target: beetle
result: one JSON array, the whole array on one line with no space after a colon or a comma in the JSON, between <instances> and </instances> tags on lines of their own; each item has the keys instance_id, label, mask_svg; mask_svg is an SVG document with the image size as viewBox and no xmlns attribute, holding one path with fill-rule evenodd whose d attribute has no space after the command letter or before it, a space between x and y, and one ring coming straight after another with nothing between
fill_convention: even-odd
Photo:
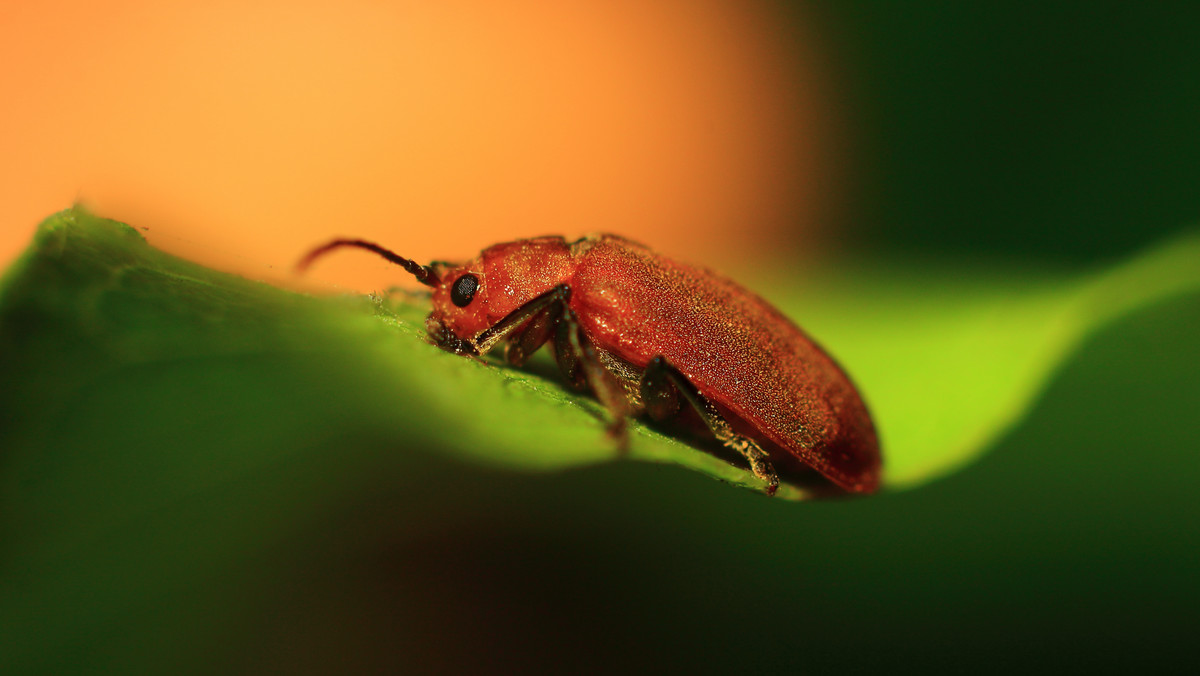
<instances>
[{"instance_id":1,"label":"beetle","mask_svg":"<svg viewBox=\"0 0 1200 676\"><path fill-rule=\"evenodd\" d=\"M878 488L881 462L877 433L861 396L840 366L796 325L763 299L720 274L668 259L642 245L617 235L601 234L570 242L558 235L494 244L464 264L436 262L424 266L369 241L338 238L311 250L296 266L301 272L330 251L346 247L369 250L398 265L431 288L432 310L425 323L429 337L441 348L461 355L482 356L503 342L506 362L519 367L543 344L551 344L558 367L570 387L591 390L610 414L609 432L624 446L628 417L644 413L656 421L676 417L690 408L716 440L744 457L768 494L775 494L780 476L830 492L869 493Z\"/></svg>"}]
</instances>

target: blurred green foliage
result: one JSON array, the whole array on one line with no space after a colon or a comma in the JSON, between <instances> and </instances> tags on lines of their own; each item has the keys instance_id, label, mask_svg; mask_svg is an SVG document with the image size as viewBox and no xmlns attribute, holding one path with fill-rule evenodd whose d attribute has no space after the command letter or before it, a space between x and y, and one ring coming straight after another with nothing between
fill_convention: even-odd
<instances>
[{"instance_id":1,"label":"blurred green foliage","mask_svg":"<svg viewBox=\"0 0 1200 676\"><path fill-rule=\"evenodd\" d=\"M0 288L0 487L0 660L15 668L42 671L284 668L311 671L420 667L598 669L691 658L699 665L830 665L849 655L882 666L933 645L947 662L975 654L995 631L1031 640L1062 627L1093 594L1106 600L1085 625L1121 645L1117 630L1152 612L1164 623L1149 640L1165 643L1195 619L1195 507L1183 497L1197 474L1196 339L1200 332L1200 240L1183 238L1113 270L1083 276L898 263L836 267L803 281L804 298L774 298L831 346L865 389L883 435L889 492L866 499L795 506L643 463L597 463L615 459L592 400L568 394L554 379L443 354L422 341L420 306L355 298L312 299L202 268L151 250L134 230L72 210L52 218ZM1005 451L949 481L911 492L895 492L965 464L1027 409L1047 377L1095 325L1134 312L1078 356L1027 425L1003 444ZM745 471L639 425L631 457L686 466L735 483L754 483ZM588 466L588 471L514 473Z\"/></svg>"},{"instance_id":2,"label":"blurred green foliage","mask_svg":"<svg viewBox=\"0 0 1200 676\"><path fill-rule=\"evenodd\" d=\"M887 251L1005 254L1077 262L1111 259L1156 242L1183 225L1200 221L1200 140L1195 121L1200 105L1200 3L1174 0L1140 4L1110 0L1036 3L850 0L780 0L780 7L796 9L791 25L804 27L794 38L808 40L815 31L830 58L840 121L848 131L850 157L840 159L853 169L853 210L836 235L854 246Z\"/></svg>"}]
</instances>

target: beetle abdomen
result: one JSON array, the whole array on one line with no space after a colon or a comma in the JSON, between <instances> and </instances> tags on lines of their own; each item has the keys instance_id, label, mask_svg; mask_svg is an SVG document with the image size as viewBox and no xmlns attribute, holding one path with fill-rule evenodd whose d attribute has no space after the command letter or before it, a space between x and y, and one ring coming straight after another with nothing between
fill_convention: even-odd
<instances>
[{"instance_id":1,"label":"beetle abdomen","mask_svg":"<svg viewBox=\"0 0 1200 676\"><path fill-rule=\"evenodd\" d=\"M834 361L786 317L756 295L725 278L710 271L674 262L622 238L601 236L581 256L573 279L571 304L592 341L640 369L656 356L664 356L710 400L735 414L765 437L846 490L868 492L877 488L880 462L877 438L867 410L851 381Z\"/></svg>"}]
</instances>

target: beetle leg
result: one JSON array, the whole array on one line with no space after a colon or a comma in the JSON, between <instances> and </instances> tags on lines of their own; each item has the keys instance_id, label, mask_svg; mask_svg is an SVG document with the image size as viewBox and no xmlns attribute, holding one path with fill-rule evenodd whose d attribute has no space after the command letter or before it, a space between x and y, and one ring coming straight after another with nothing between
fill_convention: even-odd
<instances>
[{"instance_id":1,"label":"beetle leg","mask_svg":"<svg viewBox=\"0 0 1200 676\"><path fill-rule=\"evenodd\" d=\"M570 297L570 287L565 284L561 284L527 302L481 333L470 341L477 355L483 355L489 351L500 341L507 337L535 316L548 309L556 303L560 303L565 306Z\"/></svg>"},{"instance_id":2,"label":"beetle leg","mask_svg":"<svg viewBox=\"0 0 1200 676\"><path fill-rule=\"evenodd\" d=\"M576 315L567 305L570 298L570 287L564 284L555 287L526 303L469 341L476 355L483 355L494 347L496 343L507 338L506 359L515 365L519 365L554 333L555 357L569 384L577 386L586 383L593 391L612 417L608 430L610 435L616 438L621 449L626 450L628 443L626 425L630 410L628 399L620 382L601 362L596 350L581 332Z\"/></svg>"},{"instance_id":3,"label":"beetle leg","mask_svg":"<svg viewBox=\"0 0 1200 676\"><path fill-rule=\"evenodd\" d=\"M563 377L568 385L575 390L585 390L587 386L587 380L581 367L578 353L571 343L571 329L569 323L561 320L556 322L553 349L556 361Z\"/></svg>"},{"instance_id":4,"label":"beetle leg","mask_svg":"<svg viewBox=\"0 0 1200 676\"><path fill-rule=\"evenodd\" d=\"M595 348L580 329L578 320L573 310L566 308L559 320L555 344L556 358L565 377L573 384L583 381L590 387L612 418L608 428L609 434L615 438L622 453L628 449L627 420L631 412L628 396L616 376L603 365Z\"/></svg>"},{"instance_id":5,"label":"beetle leg","mask_svg":"<svg viewBox=\"0 0 1200 676\"><path fill-rule=\"evenodd\" d=\"M680 395L695 410L717 439L746 458L754 475L767 483L766 492L772 496L778 488L779 479L767 455L753 439L736 433L712 403L699 392L695 385L660 355L651 360L644 372L640 382L640 390L644 406L653 419L660 420L676 413L680 406Z\"/></svg>"},{"instance_id":6,"label":"beetle leg","mask_svg":"<svg viewBox=\"0 0 1200 676\"><path fill-rule=\"evenodd\" d=\"M520 367L527 361L528 357L549 340L562 313L561 304L556 302L551 304L536 314L526 322L524 326L510 335L506 342L504 355L507 362L513 366Z\"/></svg>"}]
</instances>

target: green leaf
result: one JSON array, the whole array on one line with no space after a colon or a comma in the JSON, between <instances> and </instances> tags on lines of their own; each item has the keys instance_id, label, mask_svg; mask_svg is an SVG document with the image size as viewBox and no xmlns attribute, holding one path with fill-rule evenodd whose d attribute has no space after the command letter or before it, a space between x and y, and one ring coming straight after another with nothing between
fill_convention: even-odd
<instances>
[{"instance_id":1,"label":"green leaf","mask_svg":"<svg viewBox=\"0 0 1200 676\"><path fill-rule=\"evenodd\" d=\"M560 504L584 513L560 521L568 529L610 517L627 530L648 510L661 510L683 529L666 536L659 517L641 528L638 565L664 535L682 551L698 542L724 542L766 558L791 523L795 542L821 536L821 522L838 523L821 541L830 549L887 515L862 511L890 496L819 507L809 522L755 495L744 504L717 483L692 489L682 475L617 460L595 400L562 389L546 362L521 371L446 354L425 343L421 303L356 297L313 298L213 271L155 251L131 228L72 209L50 218L0 285L0 543L0 672L15 666L62 673L100 664L124 670L131 654L157 672L174 666L184 650L204 666L237 657L210 646L234 644L261 621L271 602L253 591L277 588L279 574L323 576L335 553L366 541L427 539L443 528L501 511L497 524L535 520L552 530ZM884 445L887 491L912 487L955 470L983 453L1034 405L1057 368L1089 332L1124 313L1200 288L1200 238L1184 237L1110 270L1075 276L1014 267L918 265L893 262L829 269L771 287L804 290L771 298L829 347L858 382L874 412ZM758 485L745 469L637 424L629 458L688 468L738 485ZM598 464L619 468L628 496L600 481L604 495L566 499L529 476ZM783 589L797 562L785 556L759 572ZM299 573L287 563L297 551L317 572ZM862 568L874 555L860 551L838 565ZM683 495L674 514L650 496ZM898 529L891 556L912 556L905 539ZM939 503L917 512L926 523L947 508ZM587 490L587 478L570 474L566 490ZM528 507L509 504L526 491L536 494ZM697 572L684 587L692 590L710 582ZM738 528L718 527L736 514ZM785 497L804 497L788 486Z\"/></svg>"},{"instance_id":2,"label":"green leaf","mask_svg":"<svg viewBox=\"0 0 1200 676\"><path fill-rule=\"evenodd\" d=\"M88 438L122 434L121 411L102 409L135 380L139 388L126 403L206 411L218 372L223 395L243 400L238 417L214 427L201 415L189 432L219 448L221 437L238 435L257 440L254 453L240 462L278 461L297 435L292 423L299 418L333 436L375 435L458 456L462 461L526 471L566 469L620 458L601 430L602 411L594 399L564 390L544 362L521 371L443 353L424 341L422 302L358 298L311 298L198 266L155 251L134 229L75 210L60 213L43 224L32 247L6 277L0 308L6 380L3 436L5 448L63 448L82 441L63 438L64 409L72 412L70 430L86 421ZM885 265L821 272L802 284L808 295L772 299L833 350L861 386L876 418L885 451L885 484L891 488L914 486L968 463L1026 412L1056 367L1092 329L1134 308L1200 286L1200 238L1189 236L1108 271L1074 278L1018 270L916 269ZM630 459L681 465L738 485L759 485L743 468L636 423ZM328 397L297 402L296 391L325 391ZM799 489L785 486L782 497L805 497ZM204 455L189 459L196 471L206 464ZM156 430L162 444L175 432Z\"/></svg>"}]
</instances>

